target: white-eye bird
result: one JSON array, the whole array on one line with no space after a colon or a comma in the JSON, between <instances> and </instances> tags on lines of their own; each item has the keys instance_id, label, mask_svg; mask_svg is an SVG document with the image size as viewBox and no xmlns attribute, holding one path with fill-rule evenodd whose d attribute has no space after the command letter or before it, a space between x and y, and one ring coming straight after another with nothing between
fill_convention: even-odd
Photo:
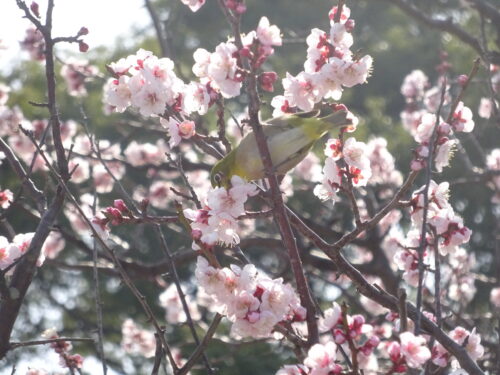
<instances>
[{"instance_id":1,"label":"white-eye bird","mask_svg":"<svg viewBox=\"0 0 500 375\"><path fill-rule=\"evenodd\" d=\"M262 125L264 133L267 139L267 143L271 156L273 167L277 175L284 175L304 159L316 141L329 131L345 126L351 126L352 122L348 117L348 112L344 110L339 110L323 116L320 110L310 112L287 114L268 120ZM228 187L232 176L237 175L248 181L263 179L266 175L253 131L249 132L236 148L215 164L211 171L210 178L213 187L219 186Z\"/></svg>"}]
</instances>

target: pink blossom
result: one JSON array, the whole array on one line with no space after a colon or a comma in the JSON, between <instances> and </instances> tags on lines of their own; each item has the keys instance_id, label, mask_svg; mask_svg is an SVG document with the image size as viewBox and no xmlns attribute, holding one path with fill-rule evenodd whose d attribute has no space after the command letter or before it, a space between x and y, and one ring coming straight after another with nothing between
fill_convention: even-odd
<instances>
[{"instance_id":1,"label":"pink blossom","mask_svg":"<svg viewBox=\"0 0 500 375\"><path fill-rule=\"evenodd\" d=\"M160 304L166 311L166 321L171 324L177 324L182 323L187 321L187 317L180 297L176 286L173 282L164 292L160 294L159 298ZM190 315L193 320L197 320L201 318L201 317L196 304L191 299L189 295L185 295L185 299L189 310Z\"/></svg>"},{"instance_id":2,"label":"pink blossom","mask_svg":"<svg viewBox=\"0 0 500 375\"><path fill-rule=\"evenodd\" d=\"M319 102L321 98L318 82L318 75L302 72L295 77L287 73L286 77L282 81L284 89L284 95L290 104L290 106L296 106L305 111L309 111L313 109L315 103Z\"/></svg>"},{"instance_id":3,"label":"pink blossom","mask_svg":"<svg viewBox=\"0 0 500 375\"><path fill-rule=\"evenodd\" d=\"M401 91L402 95L409 99L416 100L422 99L424 94L425 89L429 86L428 77L420 70L415 70L408 74L405 78L401 87Z\"/></svg>"},{"instance_id":4,"label":"pink blossom","mask_svg":"<svg viewBox=\"0 0 500 375\"><path fill-rule=\"evenodd\" d=\"M493 110L493 105L494 105L491 99L489 98L481 98L481 99L478 110L478 115L483 118L488 119L490 118Z\"/></svg>"},{"instance_id":5,"label":"pink blossom","mask_svg":"<svg viewBox=\"0 0 500 375\"><path fill-rule=\"evenodd\" d=\"M323 169L323 176L320 184L314 188L314 193L319 199L324 200L332 199L334 203L338 198L337 193L341 184L342 180L342 174L340 169L332 158L327 158L325 161L325 165Z\"/></svg>"},{"instance_id":6,"label":"pink blossom","mask_svg":"<svg viewBox=\"0 0 500 375\"><path fill-rule=\"evenodd\" d=\"M10 189L5 189L4 191L0 190L0 208L3 209L7 209L10 205L13 200L14 197L12 191L8 190Z\"/></svg>"},{"instance_id":7,"label":"pink blossom","mask_svg":"<svg viewBox=\"0 0 500 375\"><path fill-rule=\"evenodd\" d=\"M204 5L206 0L181 0L181 2L185 5L189 7L192 12L196 12L197 11Z\"/></svg>"},{"instance_id":8,"label":"pink blossom","mask_svg":"<svg viewBox=\"0 0 500 375\"><path fill-rule=\"evenodd\" d=\"M426 346L426 339L420 336L415 336L410 332L404 332L400 334L401 348L401 352L403 356L404 356L409 367L414 368L421 368L426 361L431 358L431 354L429 350Z\"/></svg>"},{"instance_id":9,"label":"pink blossom","mask_svg":"<svg viewBox=\"0 0 500 375\"><path fill-rule=\"evenodd\" d=\"M367 148L365 143L356 141L355 138L351 137L346 140L343 147L343 155L345 162L349 165L362 170L370 169L370 161L366 153Z\"/></svg>"},{"instance_id":10,"label":"pink blossom","mask_svg":"<svg viewBox=\"0 0 500 375\"><path fill-rule=\"evenodd\" d=\"M493 288L490 293L490 303L494 306L498 308L500 308L500 287L495 287L497 288Z\"/></svg>"},{"instance_id":11,"label":"pink blossom","mask_svg":"<svg viewBox=\"0 0 500 375\"><path fill-rule=\"evenodd\" d=\"M338 324L339 324L341 317L341 309L339 305L335 302L334 302L332 308L327 309L324 313L324 317L320 320L319 325L320 332L326 332L331 330Z\"/></svg>"},{"instance_id":12,"label":"pink blossom","mask_svg":"<svg viewBox=\"0 0 500 375\"><path fill-rule=\"evenodd\" d=\"M141 355L147 358L150 358L154 356L156 348L156 341L153 332L141 329L134 323L132 319L126 319L122 325L122 340L121 345L126 352L133 355Z\"/></svg>"},{"instance_id":13,"label":"pink blossom","mask_svg":"<svg viewBox=\"0 0 500 375\"><path fill-rule=\"evenodd\" d=\"M267 17L262 17L259 22L256 32L257 37L259 40L259 42L266 46L282 46L282 41L280 33L280 29L275 25L271 25Z\"/></svg>"},{"instance_id":14,"label":"pink blossom","mask_svg":"<svg viewBox=\"0 0 500 375\"><path fill-rule=\"evenodd\" d=\"M464 103L460 101L458 104L452 117L451 125L456 132L471 132L474 128L474 122L472 119L473 115L471 110L468 107L464 106Z\"/></svg>"},{"instance_id":15,"label":"pink blossom","mask_svg":"<svg viewBox=\"0 0 500 375\"><path fill-rule=\"evenodd\" d=\"M104 87L104 102L111 106L117 112L124 112L127 107L131 105L131 98L132 94L129 87L128 83L130 79L127 75L121 75L118 79L112 78L109 79Z\"/></svg>"},{"instance_id":16,"label":"pink blossom","mask_svg":"<svg viewBox=\"0 0 500 375\"><path fill-rule=\"evenodd\" d=\"M86 79L90 78L94 76L98 73L97 66L89 65L88 61L84 60L78 60L69 58L61 68L61 75L65 80L68 89L68 93L72 96L85 96L87 92L84 85Z\"/></svg>"},{"instance_id":17,"label":"pink blossom","mask_svg":"<svg viewBox=\"0 0 500 375\"><path fill-rule=\"evenodd\" d=\"M194 121L185 121L179 122L172 118L166 120L162 118L160 122L163 126L167 128L167 131L170 137L169 144L171 148L178 146L182 139L188 139L192 137L195 133L195 125Z\"/></svg>"},{"instance_id":18,"label":"pink blossom","mask_svg":"<svg viewBox=\"0 0 500 375\"><path fill-rule=\"evenodd\" d=\"M311 369L309 375L327 375L331 373L340 373L342 369L336 362L336 353L337 347L335 343L329 340L325 345L319 344L315 344L309 349L307 357L304 361L304 365Z\"/></svg>"},{"instance_id":19,"label":"pink blossom","mask_svg":"<svg viewBox=\"0 0 500 375\"><path fill-rule=\"evenodd\" d=\"M302 365L286 365L280 369L275 375L303 375L308 373L306 367Z\"/></svg>"}]
</instances>

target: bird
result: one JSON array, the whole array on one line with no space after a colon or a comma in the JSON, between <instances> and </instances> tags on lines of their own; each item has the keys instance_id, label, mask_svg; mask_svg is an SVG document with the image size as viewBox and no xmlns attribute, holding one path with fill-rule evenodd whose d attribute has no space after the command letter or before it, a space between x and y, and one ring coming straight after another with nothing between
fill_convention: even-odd
<instances>
[{"instance_id":1,"label":"bird","mask_svg":"<svg viewBox=\"0 0 500 375\"><path fill-rule=\"evenodd\" d=\"M284 175L306 157L316 141L331 130L352 125L348 110L343 109L335 111L330 111L325 116L325 109L296 113L288 113L265 121L262 126L270 153L274 171L278 175ZM247 181L259 180L265 178L265 169L259 151L254 133L250 131L243 139L240 144L218 161L211 170L210 179L213 187L230 187L231 178L236 175Z\"/></svg>"}]
</instances>

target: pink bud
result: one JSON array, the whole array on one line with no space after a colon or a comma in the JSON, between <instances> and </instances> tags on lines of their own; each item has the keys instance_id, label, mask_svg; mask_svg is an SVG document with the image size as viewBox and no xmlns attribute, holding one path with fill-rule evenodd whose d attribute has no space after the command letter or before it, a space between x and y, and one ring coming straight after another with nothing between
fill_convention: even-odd
<instances>
[{"instance_id":1,"label":"pink bud","mask_svg":"<svg viewBox=\"0 0 500 375\"><path fill-rule=\"evenodd\" d=\"M348 109L344 104L335 104L331 106L333 107L332 108L334 112L341 111L346 111L347 113Z\"/></svg>"},{"instance_id":2,"label":"pink bud","mask_svg":"<svg viewBox=\"0 0 500 375\"><path fill-rule=\"evenodd\" d=\"M461 74L463 75L458 76L457 81L459 84L459 85L463 86L467 83L468 79L469 79L467 75Z\"/></svg>"},{"instance_id":3,"label":"pink bud","mask_svg":"<svg viewBox=\"0 0 500 375\"><path fill-rule=\"evenodd\" d=\"M195 230L192 230L191 235L193 239L193 240L197 241L201 239L202 234L201 230L197 229L193 229Z\"/></svg>"},{"instance_id":4,"label":"pink bud","mask_svg":"<svg viewBox=\"0 0 500 375\"><path fill-rule=\"evenodd\" d=\"M246 12L247 8L245 4L241 3L239 3L236 7L235 11L236 13L241 15L242 14Z\"/></svg>"},{"instance_id":5,"label":"pink bud","mask_svg":"<svg viewBox=\"0 0 500 375\"><path fill-rule=\"evenodd\" d=\"M40 18L39 9L39 4L33 1L30 6L30 8L34 15L38 18Z\"/></svg>"},{"instance_id":6,"label":"pink bud","mask_svg":"<svg viewBox=\"0 0 500 375\"><path fill-rule=\"evenodd\" d=\"M345 26L347 32L352 32L355 26L355 21L352 19L350 19L346 21Z\"/></svg>"},{"instance_id":7,"label":"pink bud","mask_svg":"<svg viewBox=\"0 0 500 375\"><path fill-rule=\"evenodd\" d=\"M89 47L85 42L81 41L79 43L79 48L80 52L84 53L88 51Z\"/></svg>"},{"instance_id":8,"label":"pink bud","mask_svg":"<svg viewBox=\"0 0 500 375\"><path fill-rule=\"evenodd\" d=\"M263 90L270 92L273 92L274 90L273 84L277 81L278 77L277 73L273 72L265 72L261 74L260 74L258 78L260 84Z\"/></svg>"},{"instance_id":9,"label":"pink bud","mask_svg":"<svg viewBox=\"0 0 500 375\"><path fill-rule=\"evenodd\" d=\"M240 57L241 56L246 57L250 57L249 58L253 56L253 54L250 49L249 47L243 47L243 48L239 50Z\"/></svg>"},{"instance_id":10,"label":"pink bud","mask_svg":"<svg viewBox=\"0 0 500 375\"><path fill-rule=\"evenodd\" d=\"M451 129L450 125L448 123L444 122L443 122L439 125L438 129L438 133L441 135L447 135L450 133Z\"/></svg>"},{"instance_id":11,"label":"pink bud","mask_svg":"<svg viewBox=\"0 0 500 375\"><path fill-rule=\"evenodd\" d=\"M84 27L81 27L77 34L77 36L80 36L87 35L89 32L88 28Z\"/></svg>"},{"instance_id":12,"label":"pink bud","mask_svg":"<svg viewBox=\"0 0 500 375\"><path fill-rule=\"evenodd\" d=\"M260 313L255 311L254 311L247 314L247 318L250 323L254 323L258 321L260 318Z\"/></svg>"},{"instance_id":13,"label":"pink bud","mask_svg":"<svg viewBox=\"0 0 500 375\"><path fill-rule=\"evenodd\" d=\"M236 9L237 5L238 5L236 0L226 0L226 4L227 8L234 10Z\"/></svg>"},{"instance_id":14,"label":"pink bud","mask_svg":"<svg viewBox=\"0 0 500 375\"><path fill-rule=\"evenodd\" d=\"M415 160L415 159L411 161L411 169L414 171L418 171L424 168L425 164L425 161L421 160Z\"/></svg>"},{"instance_id":15,"label":"pink bud","mask_svg":"<svg viewBox=\"0 0 500 375\"><path fill-rule=\"evenodd\" d=\"M114 200L114 204L113 204L115 208L117 208L120 212L124 213L128 213L129 211L129 210L124 201L120 199L116 199L118 200Z\"/></svg>"}]
</instances>

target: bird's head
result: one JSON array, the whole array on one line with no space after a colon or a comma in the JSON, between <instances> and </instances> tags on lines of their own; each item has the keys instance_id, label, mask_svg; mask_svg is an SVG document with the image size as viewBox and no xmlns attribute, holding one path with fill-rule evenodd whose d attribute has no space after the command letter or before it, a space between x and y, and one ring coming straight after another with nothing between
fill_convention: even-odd
<instances>
[{"instance_id":1,"label":"bird's head","mask_svg":"<svg viewBox=\"0 0 500 375\"><path fill-rule=\"evenodd\" d=\"M210 180L213 187L223 187L227 188L230 186L230 182L232 175L232 159L226 156L224 159L220 160L215 164L210 173Z\"/></svg>"}]
</instances>

